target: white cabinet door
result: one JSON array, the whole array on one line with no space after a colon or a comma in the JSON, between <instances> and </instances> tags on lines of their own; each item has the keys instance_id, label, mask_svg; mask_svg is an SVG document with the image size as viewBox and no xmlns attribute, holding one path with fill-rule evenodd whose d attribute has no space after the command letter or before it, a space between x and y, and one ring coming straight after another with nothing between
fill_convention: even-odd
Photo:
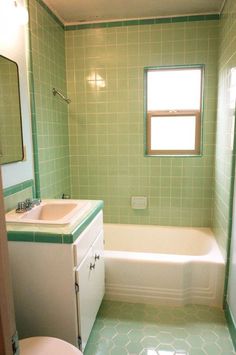
<instances>
[{"instance_id":1,"label":"white cabinet door","mask_svg":"<svg viewBox=\"0 0 236 355\"><path fill-rule=\"evenodd\" d=\"M102 300L104 296L105 288L105 272L104 255L103 251L104 247L103 232L101 232L98 237L94 243L92 247L92 257L94 258L95 266L93 275L94 297L93 302L94 300L95 307L97 311L96 310L96 314L101 304Z\"/></svg>"},{"instance_id":2,"label":"white cabinet door","mask_svg":"<svg viewBox=\"0 0 236 355\"><path fill-rule=\"evenodd\" d=\"M85 347L90 333L96 317L97 312L101 303L104 293L104 270L103 247L103 233L101 232L89 250L86 256L79 266L76 270L76 280L79 286L79 291L77 294L79 333L82 343L82 352Z\"/></svg>"}]
</instances>

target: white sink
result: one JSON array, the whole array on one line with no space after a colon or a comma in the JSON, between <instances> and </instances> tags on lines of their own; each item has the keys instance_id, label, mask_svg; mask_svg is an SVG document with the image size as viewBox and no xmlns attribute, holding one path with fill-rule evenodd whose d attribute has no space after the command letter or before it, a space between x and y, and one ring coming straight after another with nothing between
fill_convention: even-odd
<instances>
[{"instance_id":1,"label":"white sink","mask_svg":"<svg viewBox=\"0 0 236 355\"><path fill-rule=\"evenodd\" d=\"M5 215L7 224L12 223L23 224L46 225L59 225L61 226L70 224L74 222L79 219L83 215L89 211L91 207L91 201L81 200L43 200L40 205L34 207L29 211L21 213L16 213L15 210L9 212Z\"/></svg>"}]
</instances>

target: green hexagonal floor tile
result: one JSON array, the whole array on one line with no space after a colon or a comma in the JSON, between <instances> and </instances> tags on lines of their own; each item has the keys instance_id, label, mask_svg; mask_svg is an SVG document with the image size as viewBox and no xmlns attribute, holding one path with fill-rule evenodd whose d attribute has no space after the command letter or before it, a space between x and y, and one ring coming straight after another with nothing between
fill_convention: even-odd
<instances>
[{"instance_id":1,"label":"green hexagonal floor tile","mask_svg":"<svg viewBox=\"0 0 236 355\"><path fill-rule=\"evenodd\" d=\"M116 346L120 346L125 347L129 342L130 341L127 335L125 334L118 334L114 336L112 340L113 340L113 342Z\"/></svg>"},{"instance_id":2,"label":"green hexagonal floor tile","mask_svg":"<svg viewBox=\"0 0 236 355\"><path fill-rule=\"evenodd\" d=\"M193 305L181 307L154 306L150 305L123 303L125 302L104 301L101 306L89 340L83 355L219 355L231 355L235 354L232 343L226 323L223 311L212 307Z\"/></svg>"},{"instance_id":3,"label":"green hexagonal floor tile","mask_svg":"<svg viewBox=\"0 0 236 355\"><path fill-rule=\"evenodd\" d=\"M153 336L146 336L141 340L141 344L143 345L143 348L154 349L160 344L160 342L157 337Z\"/></svg>"},{"instance_id":4,"label":"green hexagonal floor tile","mask_svg":"<svg viewBox=\"0 0 236 355\"><path fill-rule=\"evenodd\" d=\"M114 348L110 350L110 355L122 355L120 354L124 355L128 355L128 354L127 350L123 347L119 346L115 346Z\"/></svg>"},{"instance_id":5,"label":"green hexagonal floor tile","mask_svg":"<svg viewBox=\"0 0 236 355\"><path fill-rule=\"evenodd\" d=\"M193 348L198 348L202 346L204 342L203 343L203 339L199 336L201 335L190 335L186 340L190 345Z\"/></svg>"},{"instance_id":6,"label":"green hexagonal floor tile","mask_svg":"<svg viewBox=\"0 0 236 355\"><path fill-rule=\"evenodd\" d=\"M129 342L126 346L127 347L125 347L129 354L133 354L135 355L140 353L143 349L143 347L141 343L139 342L134 342L133 341Z\"/></svg>"}]
</instances>

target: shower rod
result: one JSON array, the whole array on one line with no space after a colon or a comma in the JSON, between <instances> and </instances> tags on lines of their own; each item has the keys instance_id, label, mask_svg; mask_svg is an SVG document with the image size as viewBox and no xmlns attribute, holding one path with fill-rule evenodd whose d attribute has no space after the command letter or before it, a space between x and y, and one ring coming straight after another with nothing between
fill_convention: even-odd
<instances>
[{"instance_id":1,"label":"shower rod","mask_svg":"<svg viewBox=\"0 0 236 355\"><path fill-rule=\"evenodd\" d=\"M71 101L70 99L64 96L61 92L54 88L52 90L54 96L57 94L64 100L67 102L68 105Z\"/></svg>"}]
</instances>

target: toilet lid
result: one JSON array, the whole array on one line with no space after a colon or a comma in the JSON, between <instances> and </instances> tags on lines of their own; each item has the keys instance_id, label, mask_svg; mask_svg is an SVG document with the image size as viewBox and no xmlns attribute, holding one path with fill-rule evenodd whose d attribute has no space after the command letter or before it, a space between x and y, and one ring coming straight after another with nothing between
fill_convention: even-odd
<instances>
[{"instance_id":1,"label":"toilet lid","mask_svg":"<svg viewBox=\"0 0 236 355\"><path fill-rule=\"evenodd\" d=\"M49 337L33 337L29 338L23 339L19 341L20 349L20 355L82 355L82 353L74 346L60 339Z\"/></svg>"}]
</instances>

